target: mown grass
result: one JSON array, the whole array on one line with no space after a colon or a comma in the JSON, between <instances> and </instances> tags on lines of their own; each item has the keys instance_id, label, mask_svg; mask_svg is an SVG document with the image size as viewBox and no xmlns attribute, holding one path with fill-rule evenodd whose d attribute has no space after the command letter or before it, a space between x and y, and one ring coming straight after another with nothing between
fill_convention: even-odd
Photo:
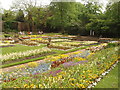
<instances>
[{"instance_id":1,"label":"mown grass","mask_svg":"<svg viewBox=\"0 0 120 90\"><path fill-rule=\"evenodd\" d=\"M118 67L120 64L119 62L116 67L112 70L111 69L110 73L103 77L103 79L94 87L97 88L118 88Z\"/></svg>"},{"instance_id":2,"label":"mown grass","mask_svg":"<svg viewBox=\"0 0 120 90\"><path fill-rule=\"evenodd\" d=\"M23 52L28 50L32 50L41 48L47 45L34 46L30 46L20 45L16 45L13 47L6 47L1 49L2 51L2 55L3 55L15 52Z\"/></svg>"}]
</instances>

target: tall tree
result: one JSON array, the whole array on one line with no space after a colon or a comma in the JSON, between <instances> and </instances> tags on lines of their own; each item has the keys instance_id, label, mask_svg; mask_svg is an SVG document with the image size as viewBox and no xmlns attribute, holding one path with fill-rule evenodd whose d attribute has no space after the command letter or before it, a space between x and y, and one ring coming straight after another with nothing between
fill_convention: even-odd
<instances>
[{"instance_id":1,"label":"tall tree","mask_svg":"<svg viewBox=\"0 0 120 90\"><path fill-rule=\"evenodd\" d=\"M15 0L13 3L12 7L10 7L14 10L18 10L17 11L21 9L22 11L23 9L23 12L19 11L21 12L18 12L22 14L24 12L26 15L26 21L29 23L30 31L34 31L33 28L34 30L33 26L34 28L34 23L33 18L34 10L33 12L34 8L35 6L36 8L36 2L37 4L36 0ZM23 15L21 15L19 18L23 17Z\"/></svg>"},{"instance_id":2,"label":"tall tree","mask_svg":"<svg viewBox=\"0 0 120 90\"><path fill-rule=\"evenodd\" d=\"M120 1L118 2L109 3L106 9L105 16L106 14L107 20L110 22L107 22L107 26L108 25L110 29L108 31L110 32L107 32L111 34L109 35L114 37L117 36L115 37L120 37L120 29L119 31L120 25Z\"/></svg>"},{"instance_id":3,"label":"tall tree","mask_svg":"<svg viewBox=\"0 0 120 90\"><path fill-rule=\"evenodd\" d=\"M49 20L52 27L54 28L59 27L61 32L62 32L66 31L64 30L65 28L66 27L71 25L74 21L76 17L75 13L76 15L75 10L75 3L73 2L51 2L50 6L50 10L52 14L52 15Z\"/></svg>"},{"instance_id":4,"label":"tall tree","mask_svg":"<svg viewBox=\"0 0 120 90\"><path fill-rule=\"evenodd\" d=\"M14 12L10 10L6 10L4 9L2 16L2 20L5 21L14 21L15 19L15 12Z\"/></svg>"},{"instance_id":5,"label":"tall tree","mask_svg":"<svg viewBox=\"0 0 120 90\"><path fill-rule=\"evenodd\" d=\"M25 21L23 10L20 9L17 14L16 17L16 21L23 22Z\"/></svg>"}]
</instances>

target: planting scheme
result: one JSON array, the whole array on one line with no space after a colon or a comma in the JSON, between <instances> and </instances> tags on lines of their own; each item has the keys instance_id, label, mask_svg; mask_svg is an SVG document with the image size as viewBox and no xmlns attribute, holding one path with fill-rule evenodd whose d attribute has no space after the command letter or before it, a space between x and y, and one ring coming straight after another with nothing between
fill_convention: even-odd
<instances>
[{"instance_id":1,"label":"planting scheme","mask_svg":"<svg viewBox=\"0 0 120 90\"><path fill-rule=\"evenodd\" d=\"M18 43L14 43L12 44L1 42L3 43L1 46L2 50L6 50L1 55L1 59L3 72L1 72L0 71L1 75L0 83L2 83L2 87L5 88L92 88L98 84L98 86L101 80L106 75L117 65L118 61L118 54L119 46L115 43L117 42L107 43L99 43L96 41L78 41L72 40L70 36L56 35L51 36L39 35L28 35L28 36L21 37L26 39ZM25 49L21 49L25 47L27 48ZM50 40L49 38L51 38L51 42ZM8 71L5 70L8 69ZM13 51L8 51L11 50Z\"/></svg>"},{"instance_id":2,"label":"planting scheme","mask_svg":"<svg viewBox=\"0 0 120 90\"><path fill-rule=\"evenodd\" d=\"M120 57L120 0L1 0L0 3L1 8L0 9L0 16L2 17L0 23L0 58L0 90L9 89L31 89L52 89L50 90L59 89L73 89L84 90L97 88L104 89L119 90L119 71L118 69Z\"/></svg>"}]
</instances>

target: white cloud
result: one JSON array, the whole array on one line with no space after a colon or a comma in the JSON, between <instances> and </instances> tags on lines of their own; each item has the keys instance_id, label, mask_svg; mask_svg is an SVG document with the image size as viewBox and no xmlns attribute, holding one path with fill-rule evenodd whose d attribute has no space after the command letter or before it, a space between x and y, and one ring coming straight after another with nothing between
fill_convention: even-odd
<instances>
[{"instance_id":1,"label":"white cloud","mask_svg":"<svg viewBox=\"0 0 120 90\"><path fill-rule=\"evenodd\" d=\"M0 1L1 3L1 7L5 9L9 9L12 4L13 1L16 1L14 0L2 0ZM52 0L35 0L37 1L41 4L43 5L47 5L51 3L49 2ZM103 6L106 6L107 0L99 0L100 3L103 3ZM83 1L81 0L76 0L76 2L79 2L83 3ZM69 1L70 0L68 0L68 1Z\"/></svg>"},{"instance_id":2,"label":"white cloud","mask_svg":"<svg viewBox=\"0 0 120 90\"><path fill-rule=\"evenodd\" d=\"M1 3L1 7L5 9L9 9L12 4L12 0L2 0L0 1Z\"/></svg>"},{"instance_id":3,"label":"white cloud","mask_svg":"<svg viewBox=\"0 0 120 90\"><path fill-rule=\"evenodd\" d=\"M8 10L8 8L9 10L12 4L12 2L16 1L14 0L2 0L0 1L1 3L1 7ZM50 2L50 0L35 0L37 1L43 5L48 5Z\"/></svg>"}]
</instances>

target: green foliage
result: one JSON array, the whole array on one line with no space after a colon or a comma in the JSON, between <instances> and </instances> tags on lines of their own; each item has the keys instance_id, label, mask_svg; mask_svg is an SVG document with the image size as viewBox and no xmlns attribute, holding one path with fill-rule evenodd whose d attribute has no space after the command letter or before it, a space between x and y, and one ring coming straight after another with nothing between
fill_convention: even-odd
<instances>
[{"instance_id":1,"label":"green foliage","mask_svg":"<svg viewBox=\"0 0 120 90\"><path fill-rule=\"evenodd\" d=\"M114 47L118 46L118 43L108 43L108 46L106 47Z\"/></svg>"},{"instance_id":2,"label":"green foliage","mask_svg":"<svg viewBox=\"0 0 120 90\"><path fill-rule=\"evenodd\" d=\"M120 36L120 32L118 31L120 26L119 24L120 22L119 23L120 19L119 14L119 9L118 9L120 5L119 4L120 2L115 2L117 3L114 3L110 5L110 4L108 5L105 13L97 15L89 15L90 17L90 23L89 21L86 25L86 29L89 31L90 30L94 30L97 37L98 36L102 35L104 37L118 37Z\"/></svg>"},{"instance_id":3,"label":"green foliage","mask_svg":"<svg viewBox=\"0 0 120 90\"><path fill-rule=\"evenodd\" d=\"M4 34L4 37L11 37L11 35L9 34Z\"/></svg>"},{"instance_id":4,"label":"green foliage","mask_svg":"<svg viewBox=\"0 0 120 90\"><path fill-rule=\"evenodd\" d=\"M6 21L8 22L4 22L4 27L2 31L7 33L10 32L17 32L17 26L18 28L17 24L18 26L17 22L11 21Z\"/></svg>"},{"instance_id":5,"label":"green foliage","mask_svg":"<svg viewBox=\"0 0 120 90\"><path fill-rule=\"evenodd\" d=\"M23 10L20 9L17 14L16 17L16 21L23 22L24 22L25 19L24 16Z\"/></svg>"},{"instance_id":6,"label":"green foliage","mask_svg":"<svg viewBox=\"0 0 120 90\"><path fill-rule=\"evenodd\" d=\"M15 12L14 12L10 10L4 10L4 12L3 10L4 14L2 14L2 20L7 21L5 22L10 22L15 20Z\"/></svg>"},{"instance_id":7,"label":"green foliage","mask_svg":"<svg viewBox=\"0 0 120 90\"><path fill-rule=\"evenodd\" d=\"M75 14L76 14L76 9L75 11L76 8L75 7L76 3L72 2L52 2L50 5L50 10L52 14L52 16L47 20L51 23L49 23L53 28L60 27L61 31L64 32L64 28L70 26L75 22L76 18L77 18Z\"/></svg>"},{"instance_id":8,"label":"green foliage","mask_svg":"<svg viewBox=\"0 0 120 90\"><path fill-rule=\"evenodd\" d=\"M34 3L38 3L36 1L32 2L34 1L30 2L29 0L23 0L21 3L21 0L16 0L16 3L14 3L11 10L4 10L4 14L2 14L3 19L1 20L6 21L5 28L15 29L16 25L13 25L12 22L17 21L23 22L27 22L30 29L30 31L35 31L42 30L45 32L60 32L70 34L89 35L89 31L91 30L95 32L95 36L99 36L101 35L104 37L120 37L120 30L119 32L120 24L120 1L115 0L117 1L110 0L108 1L110 2L112 1L112 3L107 4L106 11L104 12L102 12L102 5L98 2L101 0L84 0L85 4L74 2L65 2L61 0L57 2L54 2L54 0L50 3L50 5L44 7L40 6L38 6ZM25 12L25 16L24 14Z\"/></svg>"}]
</instances>

